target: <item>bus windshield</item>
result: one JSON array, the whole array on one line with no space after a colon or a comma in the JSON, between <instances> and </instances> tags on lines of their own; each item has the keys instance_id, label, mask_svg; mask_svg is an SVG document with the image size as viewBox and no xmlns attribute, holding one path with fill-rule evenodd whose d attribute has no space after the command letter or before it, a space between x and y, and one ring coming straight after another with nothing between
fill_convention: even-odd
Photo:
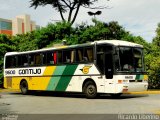
<instances>
[{"instance_id":1,"label":"bus windshield","mask_svg":"<svg viewBox=\"0 0 160 120\"><path fill-rule=\"evenodd\" d=\"M123 72L144 72L144 64L143 59L144 61L143 54L143 49L141 48L125 47L118 47L116 48L115 63L116 71L118 72L122 71Z\"/></svg>"}]
</instances>

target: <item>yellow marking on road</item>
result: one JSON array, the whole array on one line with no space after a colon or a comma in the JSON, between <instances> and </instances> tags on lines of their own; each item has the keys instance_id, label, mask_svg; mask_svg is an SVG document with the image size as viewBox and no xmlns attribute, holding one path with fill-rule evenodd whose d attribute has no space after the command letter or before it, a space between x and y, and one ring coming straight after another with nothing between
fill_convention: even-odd
<instances>
[{"instance_id":1,"label":"yellow marking on road","mask_svg":"<svg viewBox=\"0 0 160 120\"><path fill-rule=\"evenodd\" d=\"M0 93L3 92L20 92L20 90L10 89L0 89Z\"/></svg>"},{"instance_id":2,"label":"yellow marking on road","mask_svg":"<svg viewBox=\"0 0 160 120\"><path fill-rule=\"evenodd\" d=\"M123 94L160 94L160 91L143 91L139 92L127 92Z\"/></svg>"}]
</instances>

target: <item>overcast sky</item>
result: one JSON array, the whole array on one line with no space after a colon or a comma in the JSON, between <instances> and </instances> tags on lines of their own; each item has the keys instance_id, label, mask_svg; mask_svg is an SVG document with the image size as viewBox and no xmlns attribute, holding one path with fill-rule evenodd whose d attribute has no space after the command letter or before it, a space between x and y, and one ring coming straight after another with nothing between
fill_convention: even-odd
<instances>
[{"instance_id":1,"label":"overcast sky","mask_svg":"<svg viewBox=\"0 0 160 120\"><path fill-rule=\"evenodd\" d=\"M101 10L102 14L99 16L97 16L97 19L102 21L105 22L116 21L128 31L134 35L143 37L146 41L151 42L153 37L155 36L155 31L157 27L157 25L160 21L160 13L159 15L160 9L160 0L110 0L108 3L107 0L99 0L98 6L99 5L105 5L110 7L112 9L105 9ZM17 15L26 14L30 14L32 20L36 21L37 24L41 26L46 26L49 22L53 22L56 20L61 20L59 13L56 12L51 6L39 7L36 9L28 7L30 6L30 0L0 0L0 18L12 19L13 18ZM91 24L91 16L88 16L87 12L91 10L81 8L77 18L75 22L77 24L79 24L83 22L88 22L86 23ZM92 10L93 13L97 10Z\"/></svg>"}]
</instances>

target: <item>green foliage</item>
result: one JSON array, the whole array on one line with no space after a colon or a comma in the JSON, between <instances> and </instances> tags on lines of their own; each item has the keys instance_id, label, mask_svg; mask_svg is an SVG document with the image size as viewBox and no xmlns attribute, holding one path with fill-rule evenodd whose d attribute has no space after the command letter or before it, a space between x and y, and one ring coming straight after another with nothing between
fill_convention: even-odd
<instances>
[{"instance_id":1,"label":"green foliage","mask_svg":"<svg viewBox=\"0 0 160 120\"><path fill-rule=\"evenodd\" d=\"M47 27L40 29L42 30L36 31L35 32L35 37L37 41L38 48L43 48L52 43L52 42L56 43L56 41L57 41L69 38L70 36L71 31L72 33L72 29L70 24L65 22L62 23L58 22L59 23L53 24L51 23L47 25Z\"/></svg>"},{"instance_id":2,"label":"green foliage","mask_svg":"<svg viewBox=\"0 0 160 120\"><path fill-rule=\"evenodd\" d=\"M158 24L156 31L156 35L152 42L150 46L151 46L149 50L148 49L148 54L146 56L146 66L149 73L149 88L160 89L160 50L159 52L160 48L160 24Z\"/></svg>"},{"instance_id":3,"label":"green foliage","mask_svg":"<svg viewBox=\"0 0 160 120\"><path fill-rule=\"evenodd\" d=\"M17 35L12 38L11 41L15 42L14 43L17 47L17 51L25 51L34 50L38 49L37 44L37 39L35 39L35 32L34 31L26 34Z\"/></svg>"},{"instance_id":4,"label":"green foliage","mask_svg":"<svg viewBox=\"0 0 160 120\"><path fill-rule=\"evenodd\" d=\"M150 54L149 53L146 57L146 59L149 61L146 61L147 69L148 67L149 77L149 88L157 89L160 88L160 56L155 57L154 55Z\"/></svg>"}]
</instances>

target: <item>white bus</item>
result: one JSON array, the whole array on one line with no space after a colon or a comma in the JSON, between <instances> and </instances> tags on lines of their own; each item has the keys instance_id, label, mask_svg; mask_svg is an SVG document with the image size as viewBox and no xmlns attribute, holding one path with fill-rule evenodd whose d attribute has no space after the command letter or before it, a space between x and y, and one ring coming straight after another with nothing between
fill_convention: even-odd
<instances>
[{"instance_id":1,"label":"white bus","mask_svg":"<svg viewBox=\"0 0 160 120\"><path fill-rule=\"evenodd\" d=\"M21 89L22 94L26 94L31 91L35 90L50 91L75 92L84 92L87 98L96 98L97 94L104 93L108 93L114 96L119 96L125 92L142 91L147 90L148 86L148 77L144 67L144 61L143 46L138 44L133 43L120 40L102 40L93 42L90 43L82 44L52 48L22 52L9 52L5 54L4 61L4 88Z\"/></svg>"}]
</instances>

